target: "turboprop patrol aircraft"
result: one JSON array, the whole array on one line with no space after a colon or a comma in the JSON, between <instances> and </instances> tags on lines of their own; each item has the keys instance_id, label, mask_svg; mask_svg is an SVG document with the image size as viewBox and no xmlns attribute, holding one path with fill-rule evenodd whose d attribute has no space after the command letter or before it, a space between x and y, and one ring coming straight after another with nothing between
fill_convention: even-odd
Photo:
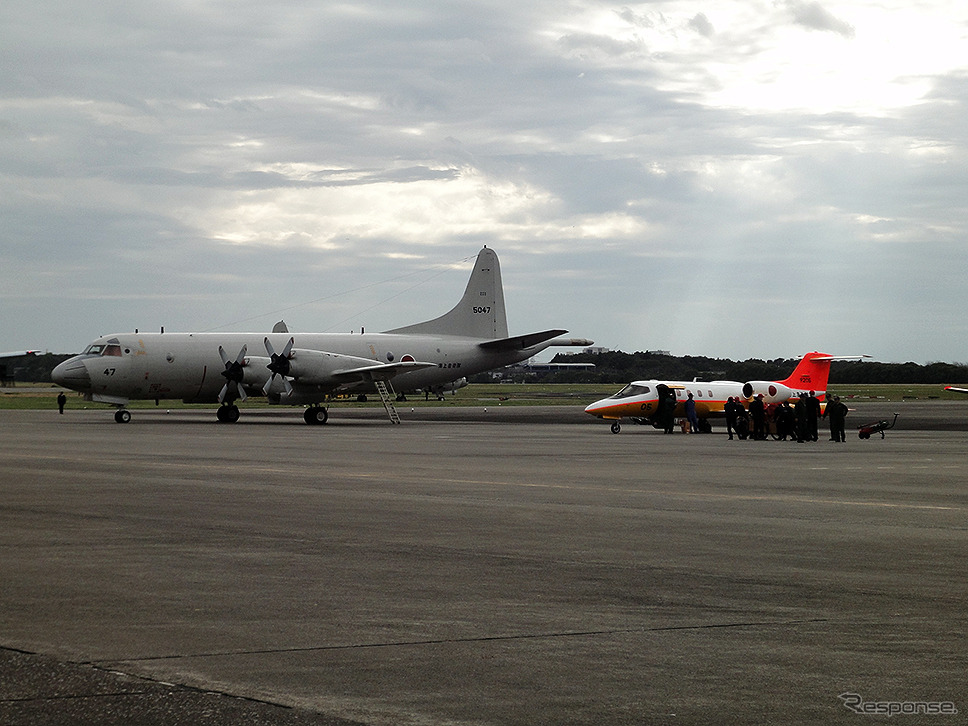
<instances>
[{"instance_id":1,"label":"turboprop patrol aircraft","mask_svg":"<svg viewBox=\"0 0 968 726\"><path fill-rule=\"evenodd\" d=\"M805 392L814 392L822 402L826 392L830 362L837 360L853 360L867 356L832 356L818 352L805 354L789 378L781 381L751 381L675 382L652 380L631 382L611 397L590 404L584 411L599 418L613 420L611 431L618 434L621 429L619 421L623 416L649 423L660 410L662 402L671 397L676 401L675 417L684 417L684 403L689 393L693 394L697 416L701 421L710 417L724 416L725 401L730 397L746 400L762 395L765 403L777 403L794 398Z\"/></svg>"},{"instance_id":2,"label":"turboprop patrol aircraft","mask_svg":"<svg viewBox=\"0 0 968 726\"><path fill-rule=\"evenodd\" d=\"M56 366L51 378L60 385L84 393L88 400L116 406L115 420L120 423L130 422L129 400L180 399L187 403L220 403L217 416L219 422L236 422L240 415L236 401L263 394L271 404L307 406L303 417L308 424L323 424L329 419L325 404L333 394L378 390L393 423L399 422L388 387L391 378L399 390L435 390L473 374L522 361L551 346L587 346L592 341L558 337L568 331L556 329L509 337L499 262L495 251L486 247L480 251L461 301L450 311L431 320L374 334L289 333L284 324L277 324L272 333L155 333L111 334L93 341L84 352Z\"/></svg>"}]
</instances>

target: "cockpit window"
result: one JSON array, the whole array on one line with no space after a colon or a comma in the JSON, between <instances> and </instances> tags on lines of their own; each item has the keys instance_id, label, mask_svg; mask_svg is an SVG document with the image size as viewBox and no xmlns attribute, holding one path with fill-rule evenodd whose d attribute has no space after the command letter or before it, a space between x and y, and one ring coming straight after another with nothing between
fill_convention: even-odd
<instances>
[{"instance_id":1,"label":"cockpit window","mask_svg":"<svg viewBox=\"0 0 968 726\"><path fill-rule=\"evenodd\" d=\"M104 343L95 343L88 346L83 355L93 355L119 357L123 356L119 339L112 339Z\"/></svg>"},{"instance_id":2,"label":"cockpit window","mask_svg":"<svg viewBox=\"0 0 968 726\"><path fill-rule=\"evenodd\" d=\"M630 383L610 398L617 399L641 395L650 393L650 387Z\"/></svg>"}]
</instances>

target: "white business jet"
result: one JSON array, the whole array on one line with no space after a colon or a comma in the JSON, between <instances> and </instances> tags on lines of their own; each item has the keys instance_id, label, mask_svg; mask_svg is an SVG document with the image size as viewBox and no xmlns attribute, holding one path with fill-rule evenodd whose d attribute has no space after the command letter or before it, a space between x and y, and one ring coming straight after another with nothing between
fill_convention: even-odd
<instances>
[{"instance_id":1,"label":"white business jet","mask_svg":"<svg viewBox=\"0 0 968 726\"><path fill-rule=\"evenodd\" d=\"M780 381L715 381L709 382L644 380L631 382L612 396L592 403L585 408L586 413L605 420L612 420L611 431L618 434L621 429L619 419L627 417L637 421L653 422L667 400L673 408L673 416L680 418L684 416L684 405L689 394L693 394L697 416L701 422L710 417L724 417L725 403L731 397L746 402L755 397L762 397L765 404L776 404L793 399L803 393L815 393L820 400L824 401L831 362L841 360L856 360L870 356L833 356L818 352L805 354L789 377Z\"/></svg>"}]
</instances>

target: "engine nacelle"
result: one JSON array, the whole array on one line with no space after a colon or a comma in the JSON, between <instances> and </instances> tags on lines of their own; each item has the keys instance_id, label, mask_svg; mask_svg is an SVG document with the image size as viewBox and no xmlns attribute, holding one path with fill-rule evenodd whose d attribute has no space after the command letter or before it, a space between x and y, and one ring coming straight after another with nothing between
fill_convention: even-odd
<instances>
[{"instance_id":1,"label":"engine nacelle","mask_svg":"<svg viewBox=\"0 0 968 726\"><path fill-rule=\"evenodd\" d=\"M269 357L253 356L245 356L242 381L247 388L261 388L270 374L267 368L270 361Z\"/></svg>"},{"instance_id":2,"label":"engine nacelle","mask_svg":"<svg viewBox=\"0 0 968 726\"><path fill-rule=\"evenodd\" d=\"M752 398L762 394L765 403L780 403L796 395L793 390L782 384L771 381L752 381L744 383L742 390L743 395L747 398Z\"/></svg>"},{"instance_id":3,"label":"engine nacelle","mask_svg":"<svg viewBox=\"0 0 968 726\"><path fill-rule=\"evenodd\" d=\"M377 361L346 355L310 350L294 349L290 365L289 376L300 383L315 385L335 385L338 381L333 375L335 371L343 369L375 365Z\"/></svg>"}]
</instances>

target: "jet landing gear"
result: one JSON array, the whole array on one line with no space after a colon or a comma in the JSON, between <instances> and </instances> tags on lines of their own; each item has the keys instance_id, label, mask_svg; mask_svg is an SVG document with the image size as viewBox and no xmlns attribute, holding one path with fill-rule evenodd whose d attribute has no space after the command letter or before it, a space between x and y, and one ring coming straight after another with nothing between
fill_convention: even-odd
<instances>
[{"instance_id":1,"label":"jet landing gear","mask_svg":"<svg viewBox=\"0 0 968 726\"><path fill-rule=\"evenodd\" d=\"M129 423L131 419L131 414L127 409L120 408L115 412L114 417L116 423Z\"/></svg>"},{"instance_id":2,"label":"jet landing gear","mask_svg":"<svg viewBox=\"0 0 968 726\"><path fill-rule=\"evenodd\" d=\"M314 405L307 408L304 413L304 419L307 424L312 425L321 425L326 423L328 419L328 412L326 408L316 405Z\"/></svg>"},{"instance_id":3,"label":"jet landing gear","mask_svg":"<svg viewBox=\"0 0 968 726\"><path fill-rule=\"evenodd\" d=\"M220 423L235 423L239 420L240 414L239 408L233 404L222 404L217 411L217 418Z\"/></svg>"},{"instance_id":4,"label":"jet landing gear","mask_svg":"<svg viewBox=\"0 0 968 726\"><path fill-rule=\"evenodd\" d=\"M614 421L611 425L610 429L612 434L617 434L621 431L621 427L619 422L618 421Z\"/></svg>"}]
</instances>

